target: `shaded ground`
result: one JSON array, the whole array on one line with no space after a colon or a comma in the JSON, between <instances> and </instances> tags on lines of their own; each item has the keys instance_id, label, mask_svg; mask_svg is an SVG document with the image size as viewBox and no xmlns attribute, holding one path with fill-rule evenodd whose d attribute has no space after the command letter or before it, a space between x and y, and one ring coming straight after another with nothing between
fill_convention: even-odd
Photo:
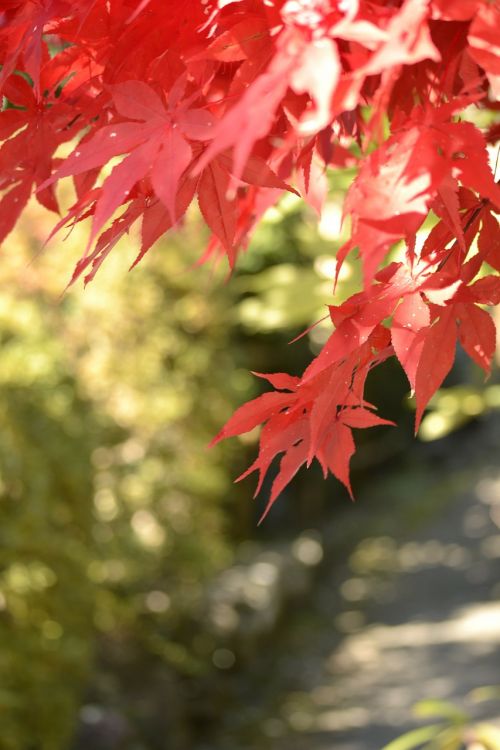
<instances>
[{"instance_id":1,"label":"shaded ground","mask_svg":"<svg viewBox=\"0 0 500 750\"><path fill-rule=\"evenodd\" d=\"M281 638L267 648L254 669L248 686L236 698L236 717L224 717L220 739L202 748L271 748L275 750L377 750L416 723L411 714L412 704L423 698L442 698L461 702L467 692L478 686L500 684L500 465L498 453L500 427L498 417L455 439L446 455L434 454L435 472L428 485L408 487L410 516L414 505L432 509L433 501L441 508L415 533L402 532L400 525L391 526L390 507L406 500L394 484L386 483L388 516L380 521L387 534L367 536L353 548L347 563L328 565L309 600L283 624ZM486 704L488 719L500 714L498 705Z\"/></svg>"},{"instance_id":2,"label":"shaded ground","mask_svg":"<svg viewBox=\"0 0 500 750\"><path fill-rule=\"evenodd\" d=\"M341 585L344 594L354 606L339 616L337 624L350 632L330 650L325 638L311 646L321 660L317 674L305 679L302 689L309 694L309 704L289 717L297 729L307 733L307 747L314 750L376 750L395 737L411 722L410 707L418 700L431 697L460 700L474 687L498 683L500 679L500 604L499 599L500 561L500 470L483 477L477 484L477 493L468 493L435 524L411 541L396 545L384 539L359 547L350 564L360 575L346 579ZM385 565L391 559L400 572L394 581L377 581L363 574L363 563L374 554ZM356 605L363 594L374 585L379 587L378 602L368 604L365 623L362 611ZM275 746L291 749L304 747L304 736L291 737L287 731L286 741Z\"/></svg>"}]
</instances>

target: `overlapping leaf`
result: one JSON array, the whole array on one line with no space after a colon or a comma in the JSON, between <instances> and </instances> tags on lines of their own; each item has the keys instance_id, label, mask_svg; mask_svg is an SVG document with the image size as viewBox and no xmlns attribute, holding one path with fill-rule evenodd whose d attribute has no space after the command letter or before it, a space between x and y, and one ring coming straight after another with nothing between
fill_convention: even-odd
<instances>
[{"instance_id":1,"label":"overlapping leaf","mask_svg":"<svg viewBox=\"0 0 500 750\"><path fill-rule=\"evenodd\" d=\"M483 132L468 120L471 108L494 112L500 92L499 9L488 0L409 0L398 2L315 0L217 0L172 2L166 14L164 1L98 0L5 0L0 10L0 90L4 98L0 115L0 241L14 226L32 194L51 211L59 211L55 184L71 177L77 195L55 230L91 218L89 241L72 277L91 280L109 253L135 222L141 222L141 243L136 264L163 234L178 224L195 198L212 236L202 261L224 254L234 269L240 247L246 247L255 225L285 189L300 193L319 214L328 189L327 169L359 166L344 206L353 230L337 257L337 274L347 254L359 250L364 273L364 289L339 305L333 298L329 310L333 330L324 348L298 379L280 373L264 376L275 390L240 408L213 442L263 425L259 454L249 471L259 471L259 489L274 460L280 460L267 511L301 466L316 459L350 491L349 462L355 448L351 430L384 424L363 396L369 370L395 353L417 398L417 427L427 403L452 368L457 343L488 375L495 352L495 328L488 308L500 302L499 186L490 162L500 133L494 122ZM422 245L420 235L430 214L436 222ZM405 248L397 262L387 263L396 244Z\"/></svg>"}]
</instances>

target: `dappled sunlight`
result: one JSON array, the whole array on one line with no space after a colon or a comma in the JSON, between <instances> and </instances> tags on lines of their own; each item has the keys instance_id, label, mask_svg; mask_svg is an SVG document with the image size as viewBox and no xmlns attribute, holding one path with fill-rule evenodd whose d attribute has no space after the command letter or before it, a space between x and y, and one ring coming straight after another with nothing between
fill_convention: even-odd
<instances>
[{"instance_id":1,"label":"dappled sunlight","mask_svg":"<svg viewBox=\"0 0 500 750\"><path fill-rule=\"evenodd\" d=\"M355 546L339 580L332 576L341 601L340 610L334 611L330 620L339 636L333 649L328 649L326 640L315 675L306 679L310 690L293 694L302 696L298 715L284 714L290 732L283 734L288 740L278 749L301 750L307 737L307 746L320 749L377 750L416 723L410 708L420 700L430 698L460 702L468 692L482 685L497 684L500 671L500 536L498 529L500 498L500 475L496 469L486 467L479 476L468 478L462 496L428 534L422 533L407 539L386 535L366 537Z\"/></svg>"},{"instance_id":2,"label":"dappled sunlight","mask_svg":"<svg viewBox=\"0 0 500 750\"><path fill-rule=\"evenodd\" d=\"M255 550L249 549L250 555L245 554L245 544L241 545L240 562L223 572L215 579L207 597L208 619L210 627L215 631L226 636L234 636L239 632L256 635L271 631L276 624L282 610L282 604L288 597L299 595L306 591L311 577L323 558L323 546L315 531L301 533L290 545L281 545L273 550L255 554Z\"/></svg>"},{"instance_id":3,"label":"dappled sunlight","mask_svg":"<svg viewBox=\"0 0 500 750\"><path fill-rule=\"evenodd\" d=\"M443 644L459 644L480 643L486 646L500 644L500 603L487 603L468 607L458 612L455 618L438 622L413 622L402 625L388 627L374 625L365 629L363 633L350 636L343 645L341 664L345 669L351 659L354 666L370 665L378 669L388 663L398 663L398 649L415 649ZM335 654L330 663L333 672L337 664Z\"/></svg>"},{"instance_id":4,"label":"dappled sunlight","mask_svg":"<svg viewBox=\"0 0 500 750\"><path fill-rule=\"evenodd\" d=\"M491 410L500 409L500 385L494 384L479 388L468 385L455 386L439 390L431 400L428 413L423 418L418 434L421 440L428 442L440 439L451 433L471 420Z\"/></svg>"},{"instance_id":5,"label":"dappled sunlight","mask_svg":"<svg viewBox=\"0 0 500 750\"><path fill-rule=\"evenodd\" d=\"M496 476L492 476L481 479L477 484L475 490L477 496L482 503L492 506L500 506L500 473Z\"/></svg>"}]
</instances>

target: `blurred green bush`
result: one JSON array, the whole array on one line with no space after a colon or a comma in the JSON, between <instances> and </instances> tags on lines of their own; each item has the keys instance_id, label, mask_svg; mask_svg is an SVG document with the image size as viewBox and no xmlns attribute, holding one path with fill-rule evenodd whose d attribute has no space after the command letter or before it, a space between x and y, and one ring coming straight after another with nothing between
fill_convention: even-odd
<instances>
[{"instance_id":1,"label":"blurred green bush","mask_svg":"<svg viewBox=\"0 0 500 750\"><path fill-rule=\"evenodd\" d=\"M233 307L229 289L186 269L196 256L183 248L180 239L129 275L123 260L131 250L124 246L87 291L75 290L61 297L80 236L77 229L63 252L55 249L30 263L51 220L34 208L23 228L9 241L0 286L0 627L0 676L1 746L7 750L56 750L68 745L81 701L113 704L121 693L125 710L138 711L134 692L151 680L152 671L162 664L170 684L164 694L172 699L169 713L183 703L176 694L179 679L211 668L215 642L198 625L204 582L231 560L238 515L233 507L237 494L231 485L236 467L227 468L234 448L225 446L214 455L205 446L238 403L253 393L251 378L241 366L232 326L226 323ZM182 243L199 247L199 242L184 233ZM102 666L96 676L93 664L99 653Z\"/></svg>"},{"instance_id":2,"label":"blurred green bush","mask_svg":"<svg viewBox=\"0 0 500 750\"><path fill-rule=\"evenodd\" d=\"M418 748L425 750L500 750L500 728L498 724L474 718L473 711L479 703L498 701L500 690L499 686L483 686L475 689L464 698L469 710L448 701L433 699L422 700L413 707L413 712L416 718L433 722L403 734L385 746L382 750L414 750Z\"/></svg>"},{"instance_id":3,"label":"blurred green bush","mask_svg":"<svg viewBox=\"0 0 500 750\"><path fill-rule=\"evenodd\" d=\"M214 273L192 269L203 242L196 218L165 246L156 249L130 275L125 272L134 259L134 239L117 247L88 289L62 293L86 233L76 226L66 241L38 254L54 220L35 205L5 246L0 287L0 709L2 717L1 747L7 750L60 750L72 743L78 711L91 728L78 739L77 746L99 748L99 736L90 730L101 719L118 712L117 738L162 748L168 732L170 747L187 747L193 723L205 721L198 692L211 690L211 673L218 668L217 639L205 625L204 591L216 572L231 563L239 539L251 537L259 510L249 503L252 482L234 486L231 481L245 466L245 445L224 445L209 453L205 447L237 405L257 394L263 385L250 376L248 369L300 371L324 334L317 331L294 347L285 347L288 340L322 315L331 293L333 236L338 234L339 207L332 202L322 236L302 206L287 200L266 219L256 238L254 252L243 258L238 276L226 285L223 268Z\"/></svg>"}]
</instances>

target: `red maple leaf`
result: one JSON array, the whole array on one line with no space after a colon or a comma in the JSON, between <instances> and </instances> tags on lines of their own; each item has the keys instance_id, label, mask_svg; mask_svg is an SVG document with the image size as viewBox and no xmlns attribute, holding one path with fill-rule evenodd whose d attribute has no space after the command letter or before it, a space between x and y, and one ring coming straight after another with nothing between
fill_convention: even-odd
<instances>
[{"instance_id":1,"label":"red maple leaf","mask_svg":"<svg viewBox=\"0 0 500 750\"><path fill-rule=\"evenodd\" d=\"M337 276L348 253L358 250L363 264L364 288L339 305L334 298L328 309L332 332L322 350L297 379L282 373L263 376L275 388L239 409L213 442L262 426L259 455L248 471L259 471L258 489L276 457L280 462L266 512L300 467L316 459L351 491L349 465L355 447L351 430L385 424L363 397L370 369L395 354L416 396L418 425L429 401L452 368L457 344L489 375L495 347L495 328L488 308L500 303L499 186L489 162L500 131L493 122L484 131L468 120L473 108L494 114L499 106L499 7L487 0L408 0L391 4L365 0L185 0L165 6L163 0L75 0L4 0L0 13L0 89L4 99L0 119L0 240L10 232L32 194L48 209L58 211L55 183L71 176L77 197L53 231L91 217L90 239L72 277L91 280L109 253L135 222L141 222L141 243L134 266L167 231L177 226L194 199L212 235L200 263L225 255L232 269L260 219L286 189L299 193L320 214L328 193L327 171L346 166L359 169L345 199L344 216L351 221L350 237L337 254ZM71 153L62 159L60 145L77 141ZM390 256L397 244L403 250L396 263ZM431 225L424 243L419 237Z\"/></svg>"}]
</instances>

